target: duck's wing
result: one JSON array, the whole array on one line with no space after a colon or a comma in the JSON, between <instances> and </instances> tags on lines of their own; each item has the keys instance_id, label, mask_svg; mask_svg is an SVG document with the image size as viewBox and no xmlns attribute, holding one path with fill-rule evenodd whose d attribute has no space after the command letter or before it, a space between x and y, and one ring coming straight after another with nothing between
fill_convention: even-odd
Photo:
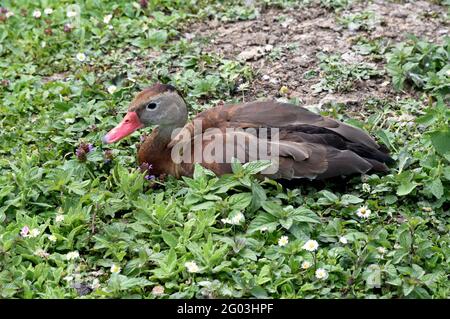
<instances>
[{"instance_id":1,"label":"duck's wing","mask_svg":"<svg viewBox=\"0 0 450 319\"><path fill-rule=\"evenodd\" d=\"M296 128L297 127L324 128L337 134L349 141L361 144L371 148L379 149L379 146L372 137L362 130L333 119L316 114L302 107L291 104L272 101L266 101L264 102L256 102L244 104L218 106L204 111L197 115L192 122L188 123L183 129L180 134L176 136L168 146L171 147L184 135L186 136L195 134L194 129L194 125L197 129L197 134L209 128L239 127L243 128L252 127Z\"/></svg>"},{"instance_id":2,"label":"duck's wing","mask_svg":"<svg viewBox=\"0 0 450 319\"><path fill-rule=\"evenodd\" d=\"M340 150L328 145L298 140L276 139L263 139L250 130L230 131L215 130L217 131L207 131L197 143L193 138L187 143L175 145L174 152L185 156L179 165L182 175L191 175L193 171L193 163L198 163L220 175L232 172L231 163L233 157L244 163L256 160L270 160L273 164L260 174L277 179L295 179L299 178L318 179L349 175L357 173L364 173L376 167L371 162L348 150ZM179 152L182 146L186 147L183 152ZM260 147L267 151L262 153ZM282 134L285 138L287 135Z\"/></svg>"},{"instance_id":3,"label":"duck's wing","mask_svg":"<svg viewBox=\"0 0 450 319\"><path fill-rule=\"evenodd\" d=\"M336 133L350 141L363 144L369 147L378 149L379 146L372 137L362 130L333 119L316 114L302 107L291 104L270 101L264 102L256 102L231 106L228 111L228 121L232 126L241 125L245 126L250 124L254 126L283 128L288 127L292 128L305 126L313 127L324 128Z\"/></svg>"}]
</instances>

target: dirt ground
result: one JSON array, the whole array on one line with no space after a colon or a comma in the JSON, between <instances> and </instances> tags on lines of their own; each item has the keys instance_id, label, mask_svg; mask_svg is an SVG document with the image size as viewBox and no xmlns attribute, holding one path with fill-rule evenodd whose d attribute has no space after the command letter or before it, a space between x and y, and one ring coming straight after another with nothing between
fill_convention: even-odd
<instances>
[{"instance_id":1,"label":"dirt ground","mask_svg":"<svg viewBox=\"0 0 450 319\"><path fill-rule=\"evenodd\" d=\"M312 86L320 81L320 76L304 77L306 72L313 70L319 73L317 54L321 52L328 54L339 54L343 60L349 62L365 62L374 64L382 71L384 62L382 58L376 59L367 55L361 55L354 51L353 45L360 36L372 40L381 39L385 44L403 41L409 34L435 41L439 41L449 34L448 22L445 7L425 1L416 1L404 3L398 3L378 0L353 4L348 10L338 13L328 10L317 5L303 8L276 9L272 8L262 12L256 20L225 23L215 19L189 26L185 31L185 36L203 38L205 42L205 51L218 53L226 58L240 59L250 64L256 72L256 76L245 95L247 101L260 97L275 98L280 96L280 88L285 85L288 89L287 97L297 97L303 104L320 106L329 101L341 102L355 106L371 97L386 98L404 97L412 94L407 92L395 92L389 82L389 78L386 74L362 81L351 91L346 93L314 92ZM354 30L337 22L338 16L358 13L371 10L375 15L375 22L370 30Z\"/></svg>"}]
</instances>

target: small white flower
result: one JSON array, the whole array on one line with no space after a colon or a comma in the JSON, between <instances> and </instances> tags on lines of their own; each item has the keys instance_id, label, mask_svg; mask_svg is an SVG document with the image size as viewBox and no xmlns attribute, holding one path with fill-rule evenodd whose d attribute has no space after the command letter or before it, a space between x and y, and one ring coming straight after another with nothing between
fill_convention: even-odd
<instances>
[{"instance_id":1,"label":"small white flower","mask_svg":"<svg viewBox=\"0 0 450 319\"><path fill-rule=\"evenodd\" d=\"M34 228L36 229L31 229L29 235L29 237L34 238L38 236L39 236L40 232L39 229L38 229Z\"/></svg>"},{"instance_id":2,"label":"small white flower","mask_svg":"<svg viewBox=\"0 0 450 319\"><path fill-rule=\"evenodd\" d=\"M401 245L397 243L394 244L394 249L400 249L401 247Z\"/></svg>"},{"instance_id":3,"label":"small white flower","mask_svg":"<svg viewBox=\"0 0 450 319\"><path fill-rule=\"evenodd\" d=\"M83 53L77 53L76 58L78 61L83 62L86 60L86 55Z\"/></svg>"},{"instance_id":4,"label":"small white flower","mask_svg":"<svg viewBox=\"0 0 450 319\"><path fill-rule=\"evenodd\" d=\"M110 271L112 272L110 273L119 273L121 271L121 267L115 264L114 263L111 267Z\"/></svg>"},{"instance_id":5,"label":"small white flower","mask_svg":"<svg viewBox=\"0 0 450 319\"><path fill-rule=\"evenodd\" d=\"M41 41L41 47L44 48L46 47L46 42L45 41Z\"/></svg>"},{"instance_id":6,"label":"small white flower","mask_svg":"<svg viewBox=\"0 0 450 319\"><path fill-rule=\"evenodd\" d=\"M348 242L347 238L346 238L343 236L339 238L339 242L343 244L347 244Z\"/></svg>"},{"instance_id":7,"label":"small white flower","mask_svg":"<svg viewBox=\"0 0 450 319\"><path fill-rule=\"evenodd\" d=\"M48 238L51 242L56 242L57 241L57 237L56 236L52 234L53 235L49 235Z\"/></svg>"},{"instance_id":8,"label":"small white flower","mask_svg":"<svg viewBox=\"0 0 450 319\"><path fill-rule=\"evenodd\" d=\"M241 221L245 218L243 214L240 212L238 213L230 219L231 218L225 218L221 219L221 222L225 224L237 225L241 223Z\"/></svg>"},{"instance_id":9,"label":"small white flower","mask_svg":"<svg viewBox=\"0 0 450 319\"><path fill-rule=\"evenodd\" d=\"M45 251L46 250L41 249L37 249L34 253L35 255L43 258L47 258L49 255L50 254Z\"/></svg>"},{"instance_id":10,"label":"small white flower","mask_svg":"<svg viewBox=\"0 0 450 319\"><path fill-rule=\"evenodd\" d=\"M66 259L69 260L74 260L78 258L79 258L79 252L77 251L73 251L66 254Z\"/></svg>"},{"instance_id":11,"label":"small white flower","mask_svg":"<svg viewBox=\"0 0 450 319\"><path fill-rule=\"evenodd\" d=\"M117 91L117 87L115 85L111 85L107 87L107 92L108 90L109 94L112 94L116 92Z\"/></svg>"},{"instance_id":12,"label":"small white flower","mask_svg":"<svg viewBox=\"0 0 450 319\"><path fill-rule=\"evenodd\" d=\"M66 275L63 279L67 281L68 282L73 281L74 277L69 275L67 277Z\"/></svg>"},{"instance_id":13,"label":"small white flower","mask_svg":"<svg viewBox=\"0 0 450 319\"><path fill-rule=\"evenodd\" d=\"M377 248L378 253L382 255L383 255L387 252L386 248L385 248L381 246Z\"/></svg>"},{"instance_id":14,"label":"small white flower","mask_svg":"<svg viewBox=\"0 0 450 319\"><path fill-rule=\"evenodd\" d=\"M356 213L358 217L363 218L369 218L371 214L371 210L366 207L368 206L363 206L359 208Z\"/></svg>"},{"instance_id":15,"label":"small white flower","mask_svg":"<svg viewBox=\"0 0 450 319\"><path fill-rule=\"evenodd\" d=\"M245 217L244 216L240 211L239 213L238 213L234 216L231 218L231 223L235 225L237 225L241 223L241 221L243 221Z\"/></svg>"},{"instance_id":16,"label":"small white flower","mask_svg":"<svg viewBox=\"0 0 450 319\"><path fill-rule=\"evenodd\" d=\"M14 16L14 12L10 11L8 11L5 15L6 18L10 18L10 17Z\"/></svg>"},{"instance_id":17,"label":"small white flower","mask_svg":"<svg viewBox=\"0 0 450 319\"><path fill-rule=\"evenodd\" d=\"M370 193L371 189L370 185L367 183L363 183L362 186L362 190L367 193Z\"/></svg>"},{"instance_id":18,"label":"small white flower","mask_svg":"<svg viewBox=\"0 0 450 319\"><path fill-rule=\"evenodd\" d=\"M307 261L303 261L302 265L301 263L301 268L306 270L307 269L311 267L312 266L311 262Z\"/></svg>"},{"instance_id":19,"label":"small white flower","mask_svg":"<svg viewBox=\"0 0 450 319\"><path fill-rule=\"evenodd\" d=\"M114 15L110 14L105 16L104 15L103 21L105 24L109 24L109 23L111 20L113 16Z\"/></svg>"},{"instance_id":20,"label":"small white flower","mask_svg":"<svg viewBox=\"0 0 450 319\"><path fill-rule=\"evenodd\" d=\"M47 15L51 15L53 13L53 9L51 8L46 8L44 11L45 14Z\"/></svg>"},{"instance_id":21,"label":"small white flower","mask_svg":"<svg viewBox=\"0 0 450 319\"><path fill-rule=\"evenodd\" d=\"M68 10L66 15L67 15L68 18L71 18L77 16L77 12L72 10Z\"/></svg>"},{"instance_id":22,"label":"small white flower","mask_svg":"<svg viewBox=\"0 0 450 319\"><path fill-rule=\"evenodd\" d=\"M59 223L63 221L64 221L65 216L61 214L57 214L55 218L55 220L58 224Z\"/></svg>"},{"instance_id":23,"label":"small white flower","mask_svg":"<svg viewBox=\"0 0 450 319\"><path fill-rule=\"evenodd\" d=\"M446 75L450 77L450 69L446 71Z\"/></svg>"},{"instance_id":24,"label":"small white flower","mask_svg":"<svg viewBox=\"0 0 450 319\"><path fill-rule=\"evenodd\" d=\"M92 281L91 288L94 290L98 289L99 287L100 289L100 285L99 280L100 279L96 278Z\"/></svg>"},{"instance_id":25,"label":"small white flower","mask_svg":"<svg viewBox=\"0 0 450 319\"><path fill-rule=\"evenodd\" d=\"M156 296L160 296L160 295L164 294L164 290L165 290L163 286L159 285L154 287L153 286L152 293L152 294Z\"/></svg>"},{"instance_id":26,"label":"small white flower","mask_svg":"<svg viewBox=\"0 0 450 319\"><path fill-rule=\"evenodd\" d=\"M317 241L315 240L308 240L303 246L302 248L308 251L312 252L317 250L319 246Z\"/></svg>"},{"instance_id":27,"label":"small white flower","mask_svg":"<svg viewBox=\"0 0 450 319\"><path fill-rule=\"evenodd\" d=\"M321 268L318 268L315 273L316 278L319 279L324 280L328 278L328 273L325 269Z\"/></svg>"},{"instance_id":28,"label":"small white flower","mask_svg":"<svg viewBox=\"0 0 450 319\"><path fill-rule=\"evenodd\" d=\"M41 17L42 14L40 10L35 10L33 13L33 17L37 19Z\"/></svg>"},{"instance_id":29,"label":"small white flower","mask_svg":"<svg viewBox=\"0 0 450 319\"><path fill-rule=\"evenodd\" d=\"M278 241L278 245L281 247L286 246L289 242L288 236L281 236L279 240Z\"/></svg>"},{"instance_id":30,"label":"small white flower","mask_svg":"<svg viewBox=\"0 0 450 319\"><path fill-rule=\"evenodd\" d=\"M195 273L199 271L199 268L195 261L190 261L192 262L187 262L185 263L185 267L186 267L188 272L193 273Z\"/></svg>"}]
</instances>

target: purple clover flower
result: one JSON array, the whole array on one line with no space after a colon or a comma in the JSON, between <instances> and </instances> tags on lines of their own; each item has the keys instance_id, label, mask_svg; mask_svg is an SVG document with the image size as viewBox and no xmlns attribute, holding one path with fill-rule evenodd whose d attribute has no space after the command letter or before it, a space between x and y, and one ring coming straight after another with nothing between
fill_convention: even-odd
<instances>
[{"instance_id":1,"label":"purple clover flower","mask_svg":"<svg viewBox=\"0 0 450 319\"><path fill-rule=\"evenodd\" d=\"M29 227L27 226L25 226L21 229L20 234L23 237L27 237L29 233Z\"/></svg>"},{"instance_id":2,"label":"purple clover flower","mask_svg":"<svg viewBox=\"0 0 450 319\"><path fill-rule=\"evenodd\" d=\"M140 0L140 4L141 8L146 9L148 6L148 0Z\"/></svg>"},{"instance_id":3,"label":"purple clover flower","mask_svg":"<svg viewBox=\"0 0 450 319\"><path fill-rule=\"evenodd\" d=\"M87 160L87 153L88 153L94 150L94 148L92 144L82 142L77 149L76 148L75 154L78 159L78 160L83 162Z\"/></svg>"},{"instance_id":4,"label":"purple clover flower","mask_svg":"<svg viewBox=\"0 0 450 319\"><path fill-rule=\"evenodd\" d=\"M145 178L147 180L154 180L155 178L155 176L153 175L146 175Z\"/></svg>"}]
</instances>

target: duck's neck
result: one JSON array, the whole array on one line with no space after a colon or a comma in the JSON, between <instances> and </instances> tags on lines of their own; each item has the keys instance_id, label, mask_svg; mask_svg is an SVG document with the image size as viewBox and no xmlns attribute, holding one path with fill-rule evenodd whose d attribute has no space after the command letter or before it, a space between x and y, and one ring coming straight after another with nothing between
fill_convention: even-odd
<instances>
[{"instance_id":1,"label":"duck's neck","mask_svg":"<svg viewBox=\"0 0 450 319\"><path fill-rule=\"evenodd\" d=\"M138 164L140 165L144 163L152 164L153 169L149 173L152 175L157 175L167 173L173 169L174 164L171 158L171 150L167 146L171 139L172 133L175 128L169 127L156 127L153 131L144 141L141 145L138 151Z\"/></svg>"}]
</instances>

